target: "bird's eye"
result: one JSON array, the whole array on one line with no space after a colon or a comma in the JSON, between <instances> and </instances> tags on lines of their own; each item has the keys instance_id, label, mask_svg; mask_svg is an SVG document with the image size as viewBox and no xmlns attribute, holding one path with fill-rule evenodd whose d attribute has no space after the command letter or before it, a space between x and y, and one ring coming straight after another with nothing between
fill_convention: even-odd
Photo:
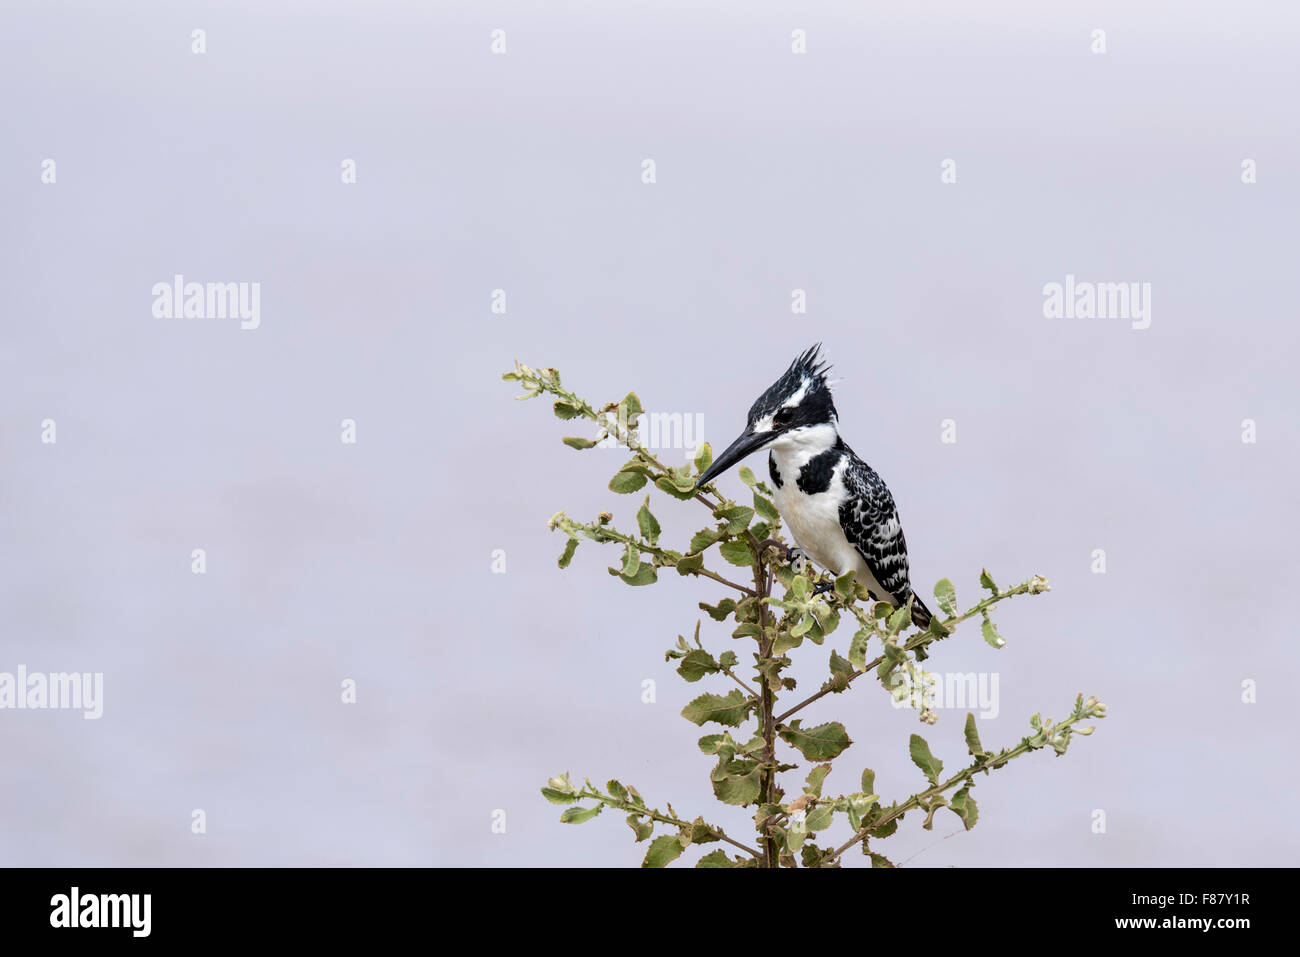
<instances>
[{"instance_id":1,"label":"bird's eye","mask_svg":"<svg viewBox=\"0 0 1300 957\"><path fill-rule=\"evenodd\" d=\"M776 412L773 418L774 425L783 426L790 424L793 418L793 410L789 408L783 408Z\"/></svg>"}]
</instances>

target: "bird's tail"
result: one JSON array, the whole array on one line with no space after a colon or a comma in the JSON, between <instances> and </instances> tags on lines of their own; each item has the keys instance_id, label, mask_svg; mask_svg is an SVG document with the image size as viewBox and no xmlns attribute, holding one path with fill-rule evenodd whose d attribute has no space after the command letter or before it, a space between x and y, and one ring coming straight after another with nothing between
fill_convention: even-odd
<instances>
[{"instance_id":1,"label":"bird's tail","mask_svg":"<svg viewBox=\"0 0 1300 957\"><path fill-rule=\"evenodd\" d=\"M911 592L912 602L913 600L911 617L914 624L921 628L927 628L933 616L933 615L917 593Z\"/></svg>"}]
</instances>

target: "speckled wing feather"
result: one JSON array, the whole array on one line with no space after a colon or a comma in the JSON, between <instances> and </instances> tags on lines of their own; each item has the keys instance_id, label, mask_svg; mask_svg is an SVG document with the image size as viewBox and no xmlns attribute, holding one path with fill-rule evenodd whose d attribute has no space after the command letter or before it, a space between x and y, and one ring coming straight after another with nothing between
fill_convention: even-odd
<instances>
[{"instance_id":1,"label":"speckled wing feather","mask_svg":"<svg viewBox=\"0 0 1300 957\"><path fill-rule=\"evenodd\" d=\"M847 538L861 556L876 580L890 594L877 597L901 607L913 594L910 583L907 547L894 501L887 487L874 470L854 454L842 477L848 497L839 509L840 521ZM917 626L925 627L933 616L917 595L913 604L912 617Z\"/></svg>"}]
</instances>

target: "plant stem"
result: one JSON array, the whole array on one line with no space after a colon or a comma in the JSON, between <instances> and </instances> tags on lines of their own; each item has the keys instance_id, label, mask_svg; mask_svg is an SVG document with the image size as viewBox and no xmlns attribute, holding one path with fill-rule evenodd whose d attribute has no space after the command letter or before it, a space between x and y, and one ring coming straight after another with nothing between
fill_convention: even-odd
<instances>
[{"instance_id":1,"label":"plant stem","mask_svg":"<svg viewBox=\"0 0 1300 957\"><path fill-rule=\"evenodd\" d=\"M776 696L766 668L760 669L761 693L759 700L759 719L763 743L764 768L760 783L760 801L767 804L776 804L776 763L775 752L776 722L774 714ZM758 638L760 665L765 665L771 658L773 640L768 633L768 606L764 600L770 593L770 579L760 546L752 532L746 529L745 534L755 557L753 568L759 619L760 634ZM779 851L770 821L759 825L765 851L764 867L779 868Z\"/></svg>"},{"instance_id":2,"label":"plant stem","mask_svg":"<svg viewBox=\"0 0 1300 957\"><path fill-rule=\"evenodd\" d=\"M620 800L610 795L606 795L587 786L579 795L579 799L593 799L609 806L681 828L694 828L694 824L651 809ZM761 858L760 852L727 836L722 828L705 823L704 826L720 840L736 847L756 858Z\"/></svg>"}]
</instances>

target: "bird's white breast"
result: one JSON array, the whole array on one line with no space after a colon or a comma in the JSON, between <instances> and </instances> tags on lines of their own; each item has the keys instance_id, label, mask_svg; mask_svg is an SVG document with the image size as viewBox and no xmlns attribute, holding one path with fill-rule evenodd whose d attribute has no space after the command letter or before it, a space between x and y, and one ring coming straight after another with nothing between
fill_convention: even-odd
<instances>
[{"instance_id":1,"label":"bird's white breast","mask_svg":"<svg viewBox=\"0 0 1300 957\"><path fill-rule=\"evenodd\" d=\"M810 457L792 451L784 454L775 446L772 455L783 483L774 490L775 503L796 544L805 551L816 565L838 576L851 569L856 572L858 580L879 597L887 597L855 547L848 540L840 521L839 506L847 496L842 476L848 463L843 459L837 463L826 491L809 494L798 487L796 480L800 470Z\"/></svg>"}]
</instances>

